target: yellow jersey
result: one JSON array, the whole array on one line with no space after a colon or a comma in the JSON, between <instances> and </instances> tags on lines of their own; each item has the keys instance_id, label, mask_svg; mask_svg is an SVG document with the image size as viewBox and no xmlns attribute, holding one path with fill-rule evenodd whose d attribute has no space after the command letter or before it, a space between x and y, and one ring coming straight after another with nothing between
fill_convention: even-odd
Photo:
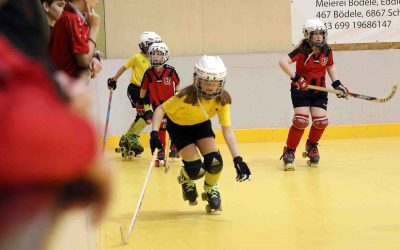
<instances>
[{"instance_id":1,"label":"yellow jersey","mask_svg":"<svg viewBox=\"0 0 400 250\"><path fill-rule=\"evenodd\" d=\"M231 126L230 115L230 104L222 105L217 103L215 99L205 99L199 96L200 104L194 105L184 102L186 96L180 97L175 95L170 98L162 104L162 108L170 119L175 123L179 125L193 125L201 123L210 119L218 114L219 122L222 126Z\"/></svg>"},{"instance_id":2,"label":"yellow jersey","mask_svg":"<svg viewBox=\"0 0 400 250\"><path fill-rule=\"evenodd\" d=\"M144 73L150 66L150 64L149 60L146 55L140 52L135 54L125 62L124 67L128 69L129 68L131 68L131 77L130 82L140 87Z\"/></svg>"}]
</instances>

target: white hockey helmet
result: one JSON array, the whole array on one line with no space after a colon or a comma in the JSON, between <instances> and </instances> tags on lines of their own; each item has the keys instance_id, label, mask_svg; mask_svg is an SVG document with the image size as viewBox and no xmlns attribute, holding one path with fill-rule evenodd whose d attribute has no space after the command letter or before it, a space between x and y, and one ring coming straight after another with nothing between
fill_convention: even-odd
<instances>
[{"instance_id":1,"label":"white hockey helmet","mask_svg":"<svg viewBox=\"0 0 400 250\"><path fill-rule=\"evenodd\" d=\"M150 45L154 43L158 43L162 42L162 40L160 36L156 33L152 31L144 31L140 36L140 41L139 46L142 51L142 52L146 54Z\"/></svg>"},{"instance_id":2,"label":"white hockey helmet","mask_svg":"<svg viewBox=\"0 0 400 250\"><path fill-rule=\"evenodd\" d=\"M224 86L226 78L226 68L222 59L218 56L211 56L203 55L200 59L195 65L194 70L194 83L197 93L205 98L209 99L217 97L222 93ZM208 93L202 90L201 85L199 82L200 78L203 81L215 82L219 82L219 86L217 90L212 93Z\"/></svg>"},{"instance_id":3,"label":"white hockey helmet","mask_svg":"<svg viewBox=\"0 0 400 250\"><path fill-rule=\"evenodd\" d=\"M168 60L169 58L169 53L168 48L166 44L161 42L162 43L153 43L148 49L148 50L147 54L150 61L151 65L156 67L164 65ZM161 55L161 61L160 59L159 55L160 57Z\"/></svg>"},{"instance_id":4,"label":"white hockey helmet","mask_svg":"<svg viewBox=\"0 0 400 250\"><path fill-rule=\"evenodd\" d=\"M303 31L304 37L308 42L311 46L320 47L324 46L327 42L328 34L327 28L326 27L322 21L318 19L307 19L303 27ZM312 36L314 31L320 31L323 35L323 41L317 43L313 43L312 40Z\"/></svg>"}]
</instances>

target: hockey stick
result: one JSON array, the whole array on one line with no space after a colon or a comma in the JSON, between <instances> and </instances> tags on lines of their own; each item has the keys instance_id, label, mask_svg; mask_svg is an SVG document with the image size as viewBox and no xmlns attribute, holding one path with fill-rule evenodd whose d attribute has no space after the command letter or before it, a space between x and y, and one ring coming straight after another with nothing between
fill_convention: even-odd
<instances>
[{"instance_id":1,"label":"hockey stick","mask_svg":"<svg viewBox=\"0 0 400 250\"><path fill-rule=\"evenodd\" d=\"M380 98L363 95L362 94L352 93L349 92L347 95L352 97L369 101L380 103L384 103L390 100L395 94L397 90L397 85L393 85L392 88L391 92L388 96L384 98ZM309 89L317 90L326 92L330 93L339 94L343 94L343 91L334 89L330 89L322 87L311 85L309 85L308 88Z\"/></svg>"},{"instance_id":2,"label":"hockey stick","mask_svg":"<svg viewBox=\"0 0 400 250\"><path fill-rule=\"evenodd\" d=\"M166 174L169 170L169 162L168 160L170 148L171 141L170 136L167 143L167 146L165 150L165 157L164 164L165 172Z\"/></svg>"},{"instance_id":3,"label":"hockey stick","mask_svg":"<svg viewBox=\"0 0 400 250\"><path fill-rule=\"evenodd\" d=\"M106 118L105 131L104 130L103 145L103 151L104 151L106 143L108 131L108 127L110 114L111 107L112 97L113 90L110 90L109 98L108 107Z\"/></svg>"},{"instance_id":4,"label":"hockey stick","mask_svg":"<svg viewBox=\"0 0 400 250\"><path fill-rule=\"evenodd\" d=\"M153 154L152 158L143 187L137 203L136 208L132 217L129 229L126 232L122 226L120 228L121 237L123 241L124 244L128 244L130 236L131 236L135 222L143 200L145 191L148 183L151 172L155 164L156 159L157 159L158 150L157 147L153 153Z\"/></svg>"}]
</instances>

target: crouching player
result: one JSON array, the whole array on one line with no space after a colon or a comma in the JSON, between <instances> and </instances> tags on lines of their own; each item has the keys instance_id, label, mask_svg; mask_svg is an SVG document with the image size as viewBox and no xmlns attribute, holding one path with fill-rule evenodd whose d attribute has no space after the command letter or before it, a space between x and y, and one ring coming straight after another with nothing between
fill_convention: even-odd
<instances>
[{"instance_id":1,"label":"crouching player","mask_svg":"<svg viewBox=\"0 0 400 250\"><path fill-rule=\"evenodd\" d=\"M222 133L231 153L237 173L236 181L250 180L251 176L250 170L239 154L236 140L230 122L230 111L231 97L224 89L226 74L226 68L221 58L217 56L208 56L204 55L196 64L194 70L194 83L188 86L157 108L153 116L150 143L152 150L156 148L162 149L162 144L158 135L161 122L166 113L167 119L167 130L181 157L184 165L177 179L182 187L184 200L188 200L190 205L196 205L198 196L195 181L205 176L202 199L208 201L206 208L207 213L217 210L221 210L221 200L218 183L223 166L223 159L217 147L210 119L217 114L222 128ZM202 162L199 150L203 157Z\"/></svg>"}]
</instances>

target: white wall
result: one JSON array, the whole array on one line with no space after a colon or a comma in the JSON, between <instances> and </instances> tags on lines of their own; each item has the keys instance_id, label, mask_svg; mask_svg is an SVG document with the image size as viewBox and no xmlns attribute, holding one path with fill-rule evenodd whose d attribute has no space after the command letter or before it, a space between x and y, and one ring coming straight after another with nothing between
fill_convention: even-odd
<instances>
[{"instance_id":1,"label":"white wall","mask_svg":"<svg viewBox=\"0 0 400 250\"><path fill-rule=\"evenodd\" d=\"M235 128L274 128L290 126L293 113L291 104L289 88L289 78L282 73L278 65L278 59L285 54L268 54L221 55L228 69L226 88L231 94L233 98L232 113L232 122ZM371 50L369 51L354 51L334 52L334 60L338 70L341 81L353 92L378 97L386 97L389 93L392 85L398 83L400 50ZM331 125L338 125L388 123L400 123L400 116L399 93L390 102L382 104L351 98L347 100L337 99L335 95L329 94L328 114ZM118 88L113 94L109 128L109 135L117 135L125 132L136 115L126 95L126 91L131 73L127 71L118 81ZM106 118L108 99L107 78L113 76L120 66L124 63L125 59L121 60L106 60L100 75L90 83L95 101L93 114L103 125ZM175 67L181 79L181 86L187 86L192 80L193 66L199 57L176 57L167 62ZM214 127L218 129L218 124L214 123Z\"/></svg>"}]
</instances>

